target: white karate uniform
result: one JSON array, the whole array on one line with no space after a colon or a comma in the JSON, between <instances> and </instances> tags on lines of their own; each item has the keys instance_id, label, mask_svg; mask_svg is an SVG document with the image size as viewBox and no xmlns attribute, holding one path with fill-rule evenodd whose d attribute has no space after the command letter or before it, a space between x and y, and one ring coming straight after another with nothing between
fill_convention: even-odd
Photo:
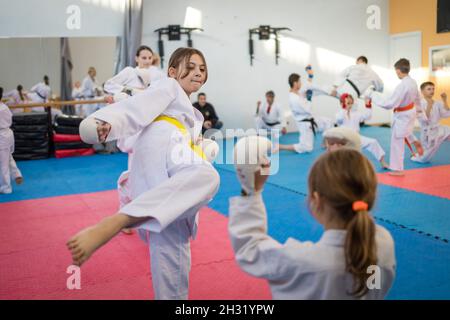
<instances>
[{"instance_id":1,"label":"white karate uniform","mask_svg":"<svg viewBox=\"0 0 450 320\"><path fill-rule=\"evenodd\" d=\"M14 136L12 130L10 129L12 122L12 114L8 107L4 104L0 102L0 193L6 194L12 192L11 182L11 178L15 179L22 176L20 170L18 169L14 159L13 160L12 154L14 151Z\"/></svg>"},{"instance_id":2,"label":"white karate uniform","mask_svg":"<svg viewBox=\"0 0 450 320\"><path fill-rule=\"evenodd\" d=\"M309 241L303 242L290 238L282 245L267 234L267 220L266 211L262 196L259 194L251 197L236 197L230 199L229 220L229 232L237 262L244 271L256 277L267 279L274 299L356 299L347 293L352 291L353 281L352 275L346 271L344 246L346 234L345 230L326 230L317 244ZM377 265L380 269L381 285L379 289L370 289L362 299L382 299L386 296L394 281L396 264L393 239L387 230L377 224L375 238L377 250Z\"/></svg>"},{"instance_id":3,"label":"white karate uniform","mask_svg":"<svg viewBox=\"0 0 450 320\"><path fill-rule=\"evenodd\" d=\"M3 95L3 98L9 99L6 103L8 106L13 105L29 103L28 97L26 93L23 92L23 94L24 100L21 99L19 92L17 89L8 92ZM22 112L25 110L22 108L15 108L10 110L13 114Z\"/></svg>"},{"instance_id":4,"label":"white karate uniform","mask_svg":"<svg viewBox=\"0 0 450 320\"><path fill-rule=\"evenodd\" d=\"M95 78L93 79L88 75L83 79L81 87L81 96L86 100L92 100L98 98L98 92L102 91L101 87L98 84ZM81 107L82 112L81 113L82 116L88 116L103 106L103 104L86 104Z\"/></svg>"},{"instance_id":5,"label":"white karate uniform","mask_svg":"<svg viewBox=\"0 0 450 320\"><path fill-rule=\"evenodd\" d=\"M29 94L28 92L28 96L32 102L44 103L48 101L51 96L51 88L43 82L40 82L31 88ZM34 107L30 109L34 112L42 112L46 111L44 107Z\"/></svg>"},{"instance_id":6,"label":"white karate uniform","mask_svg":"<svg viewBox=\"0 0 450 320\"><path fill-rule=\"evenodd\" d=\"M305 84L303 84L298 94L290 92L289 95L289 105L298 128L300 136L299 139L299 143L294 145L295 151L298 153L303 153L312 152L314 143L314 134L312 129L312 125L310 122L306 122L303 120L315 118L314 119L318 126L315 132L322 132L332 127L334 122L330 119L325 117L312 117L312 103L306 99L306 92L311 89L315 92L322 92L319 88L308 83Z\"/></svg>"},{"instance_id":7,"label":"white karate uniform","mask_svg":"<svg viewBox=\"0 0 450 320\"><path fill-rule=\"evenodd\" d=\"M380 95L376 93L370 93L368 97L372 99L373 104L388 110L407 106L413 103L417 107L407 111L395 112L394 113L392 125L392 130L390 152L390 169L396 171L402 171L404 168L404 156L405 140L413 134L414 123L416 118L416 108L420 107L420 95L416 81L409 76L405 76L389 98L384 98Z\"/></svg>"},{"instance_id":8,"label":"white karate uniform","mask_svg":"<svg viewBox=\"0 0 450 320\"><path fill-rule=\"evenodd\" d=\"M149 240L151 259L152 278L156 299L186 299L188 292L190 261L190 249L189 238L196 236L198 216L198 210L209 202L218 190L219 182L219 175L210 163L200 158L190 147L189 140L195 141L201 132L203 117L200 112L193 108L189 98L176 80L167 78L148 88L142 93L106 107L96 112L90 116L111 123L111 130L106 141L129 137L140 132L133 146L134 155L132 159L129 177L132 201L121 208L120 212L135 217L149 217L145 222L135 227L145 230ZM189 135L183 135L177 127L167 121L153 121L160 115L176 118L185 127Z\"/></svg>"},{"instance_id":9,"label":"white karate uniform","mask_svg":"<svg viewBox=\"0 0 450 320\"><path fill-rule=\"evenodd\" d=\"M281 130L286 126L281 106L275 101L270 108L270 113L269 110L267 101L261 102L261 104L256 115L255 120L257 130L268 130L270 133L274 142L279 144L279 139Z\"/></svg>"},{"instance_id":10,"label":"white karate uniform","mask_svg":"<svg viewBox=\"0 0 450 320\"><path fill-rule=\"evenodd\" d=\"M348 111L343 109L339 110L336 116L336 123L340 126L349 128L359 133L360 131L360 123L361 123L370 119L372 115L372 109L366 107L364 112L361 112L356 109L355 105L351 110L349 115ZM375 139L360 135L361 141L361 147L368 150L379 162L383 156L384 158L385 153L378 141Z\"/></svg>"},{"instance_id":11,"label":"white karate uniform","mask_svg":"<svg viewBox=\"0 0 450 320\"><path fill-rule=\"evenodd\" d=\"M418 118L421 128L421 135L420 139L425 153L421 156L415 156L410 159L414 161L424 163L429 162L436 153L443 142L450 140L450 127L443 125L439 125L439 120L450 117L450 110L447 110L441 101L434 101L429 117L426 116L427 103L423 98L421 106L422 112Z\"/></svg>"},{"instance_id":12,"label":"white karate uniform","mask_svg":"<svg viewBox=\"0 0 450 320\"><path fill-rule=\"evenodd\" d=\"M105 91L111 94L117 94L121 92L126 88L131 89L143 90L153 83L155 83L160 80L166 77L157 67L152 66L147 70L149 74L145 77L141 77L138 72L138 68L127 67L125 68L112 78L105 82L104 89L105 87ZM147 83L147 79L151 80ZM140 72L144 71L142 68Z\"/></svg>"},{"instance_id":13,"label":"white karate uniform","mask_svg":"<svg viewBox=\"0 0 450 320\"><path fill-rule=\"evenodd\" d=\"M82 87L80 86L79 88L75 88L75 86L72 90L72 99L75 100L82 100ZM82 105L78 104L79 105L75 105L75 114L79 116L82 116L83 112L82 111Z\"/></svg>"},{"instance_id":14,"label":"white karate uniform","mask_svg":"<svg viewBox=\"0 0 450 320\"><path fill-rule=\"evenodd\" d=\"M356 98L362 95L372 84L375 88L375 91L383 92L384 86L383 82L379 76L366 64L357 64L348 67L340 73L334 85L337 86L338 97L345 93L351 94L352 96ZM347 79L351 81L358 89L360 95L356 91L353 87L347 80Z\"/></svg>"}]
</instances>

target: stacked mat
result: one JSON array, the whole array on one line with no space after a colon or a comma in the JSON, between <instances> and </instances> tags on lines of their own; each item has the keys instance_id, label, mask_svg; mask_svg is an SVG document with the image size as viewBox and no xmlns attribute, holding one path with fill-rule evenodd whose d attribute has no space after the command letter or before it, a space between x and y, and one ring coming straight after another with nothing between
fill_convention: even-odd
<instances>
[{"instance_id":1,"label":"stacked mat","mask_svg":"<svg viewBox=\"0 0 450 320\"><path fill-rule=\"evenodd\" d=\"M49 141L50 143L49 135L50 127L48 115L46 112L33 112L31 113L18 113L13 115L13 121L11 129L13 129L15 141L15 150L13 157L17 160L31 160L48 158L50 154Z\"/></svg>"},{"instance_id":2,"label":"stacked mat","mask_svg":"<svg viewBox=\"0 0 450 320\"><path fill-rule=\"evenodd\" d=\"M91 155L95 153L95 152L91 145L83 143L79 135L79 125L83 119L83 118L75 116L60 115L55 118L54 132L53 136L53 140L55 147L55 154L56 158L74 157L79 156Z\"/></svg>"}]
</instances>

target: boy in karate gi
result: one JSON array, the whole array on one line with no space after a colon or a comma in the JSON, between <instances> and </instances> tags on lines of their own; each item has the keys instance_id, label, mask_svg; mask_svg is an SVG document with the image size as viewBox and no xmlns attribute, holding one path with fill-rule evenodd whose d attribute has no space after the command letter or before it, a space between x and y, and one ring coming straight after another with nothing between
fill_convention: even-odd
<instances>
[{"instance_id":1,"label":"boy in karate gi","mask_svg":"<svg viewBox=\"0 0 450 320\"><path fill-rule=\"evenodd\" d=\"M348 67L341 72L331 91L330 95L339 99L340 96L345 93L351 94L353 97L360 98L363 93L371 86L373 86L374 90L378 92L383 92L384 86L383 82L379 76L368 66L368 60L365 56L361 56L356 59L356 64Z\"/></svg>"},{"instance_id":2,"label":"boy in karate gi","mask_svg":"<svg viewBox=\"0 0 450 320\"><path fill-rule=\"evenodd\" d=\"M450 108L448 102L446 93L441 94L442 101L434 101L433 98L435 91L435 85L431 82L426 82L421 85L421 92L423 97L421 106L421 110L418 117L421 128L420 140L424 148L424 152L422 156L418 155L412 157L411 160L416 162L425 163L430 161L437 152L442 144L443 143L450 140L450 127L443 125L439 125L439 120L450 117Z\"/></svg>"},{"instance_id":3,"label":"boy in karate gi","mask_svg":"<svg viewBox=\"0 0 450 320\"><path fill-rule=\"evenodd\" d=\"M133 146L134 154L129 175L131 194L131 202L122 207L118 213L104 219L99 223L83 230L68 241L67 245L75 265L81 265L99 248L108 242L124 228L134 227L145 231L150 249L152 281L156 299L187 299L189 286L189 273L191 264L190 239L196 237L198 218L198 211L212 199L219 187L219 175L196 144L202 128L203 117L192 105L189 99L189 95L199 90L207 79L207 69L204 57L200 51L190 48L179 48L173 53L169 62L168 78L162 80L142 93L106 107L94 113L80 124L80 135L85 142L108 141L128 137L140 132Z\"/></svg>"},{"instance_id":4,"label":"boy in karate gi","mask_svg":"<svg viewBox=\"0 0 450 320\"><path fill-rule=\"evenodd\" d=\"M255 118L256 128L258 130L268 130L272 137L272 141L274 141L276 146L279 142L280 133L285 134L287 133L286 126L281 106L275 101L275 94L273 91L269 91L265 94L266 99L262 104L260 100L257 103L257 110Z\"/></svg>"},{"instance_id":5,"label":"boy in karate gi","mask_svg":"<svg viewBox=\"0 0 450 320\"><path fill-rule=\"evenodd\" d=\"M300 75L294 73L290 75L288 81L290 86L289 99L289 104L294 118L297 124L299 135L299 143L292 145L280 145L274 147L274 153L283 150L294 151L298 153L308 153L313 151L314 139L317 132L322 132L332 127L334 122L330 119L325 117L313 117L312 112L312 106L311 97L313 92L321 94L326 94L325 92L316 86L312 85L313 71L309 65L306 69L308 76L308 81L303 85L300 78Z\"/></svg>"},{"instance_id":6,"label":"boy in karate gi","mask_svg":"<svg viewBox=\"0 0 450 320\"><path fill-rule=\"evenodd\" d=\"M369 88L366 92L365 96L373 101L372 103L385 109L393 110L394 114L393 118L390 151L390 160L389 169L392 170L389 174L395 176L404 176L404 162L405 142L410 145L411 143L415 145L417 150L421 150L421 144L417 141L412 141L414 124L416 117L416 108L420 108L421 103L418 88L416 81L409 76L410 68L410 62L406 59L401 59L394 64L397 75L401 81L399 85L395 88L394 93L388 98L384 98L380 95L373 92L373 87Z\"/></svg>"},{"instance_id":7,"label":"boy in karate gi","mask_svg":"<svg viewBox=\"0 0 450 320\"><path fill-rule=\"evenodd\" d=\"M8 107L3 103L1 101L3 94L3 88L0 87L0 194L8 194L12 193L11 178L15 180L16 184L20 184L24 181L21 173L17 166L12 154L14 151L14 136L12 130L10 129L12 122L12 114Z\"/></svg>"},{"instance_id":8,"label":"boy in karate gi","mask_svg":"<svg viewBox=\"0 0 450 320\"><path fill-rule=\"evenodd\" d=\"M349 94L343 94L340 99L342 109L337 112L336 117L336 122L338 126L350 128L351 129L358 133L360 132L360 123L364 122L370 119L372 115L372 106L370 102L366 104L364 113L359 111L354 105L354 101L353 97ZM362 148L368 150L380 163L383 168L388 168L388 164L384 160L385 153L378 141L375 139L360 135L361 140L362 144Z\"/></svg>"}]
</instances>

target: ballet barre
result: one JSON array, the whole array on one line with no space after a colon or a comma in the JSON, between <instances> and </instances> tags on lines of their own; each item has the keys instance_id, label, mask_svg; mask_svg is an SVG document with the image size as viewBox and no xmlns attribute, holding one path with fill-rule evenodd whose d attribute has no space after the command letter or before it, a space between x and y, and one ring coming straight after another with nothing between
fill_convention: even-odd
<instances>
[{"instance_id":1,"label":"ballet barre","mask_svg":"<svg viewBox=\"0 0 450 320\"><path fill-rule=\"evenodd\" d=\"M31 112L30 108L37 107L48 107L52 108L61 109L62 106L73 105L73 106L80 105L93 104L106 103L108 102L104 99L99 99L97 100L81 100L61 101L39 102L37 102L21 104L10 105L9 108L12 109L16 109L23 108L25 113L26 112Z\"/></svg>"}]
</instances>

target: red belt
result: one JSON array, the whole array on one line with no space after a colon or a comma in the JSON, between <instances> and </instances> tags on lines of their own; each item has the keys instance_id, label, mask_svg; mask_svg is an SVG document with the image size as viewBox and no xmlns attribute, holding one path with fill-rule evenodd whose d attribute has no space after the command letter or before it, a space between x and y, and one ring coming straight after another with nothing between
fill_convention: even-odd
<instances>
[{"instance_id":1,"label":"red belt","mask_svg":"<svg viewBox=\"0 0 450 320\"><path fill-rule=\"evenodd\" d=\"M414 108L414 103L412 103L408 105L403 107L399 107L394 109L394 113L408 111Z\"/></svg>"}]
</instances>

